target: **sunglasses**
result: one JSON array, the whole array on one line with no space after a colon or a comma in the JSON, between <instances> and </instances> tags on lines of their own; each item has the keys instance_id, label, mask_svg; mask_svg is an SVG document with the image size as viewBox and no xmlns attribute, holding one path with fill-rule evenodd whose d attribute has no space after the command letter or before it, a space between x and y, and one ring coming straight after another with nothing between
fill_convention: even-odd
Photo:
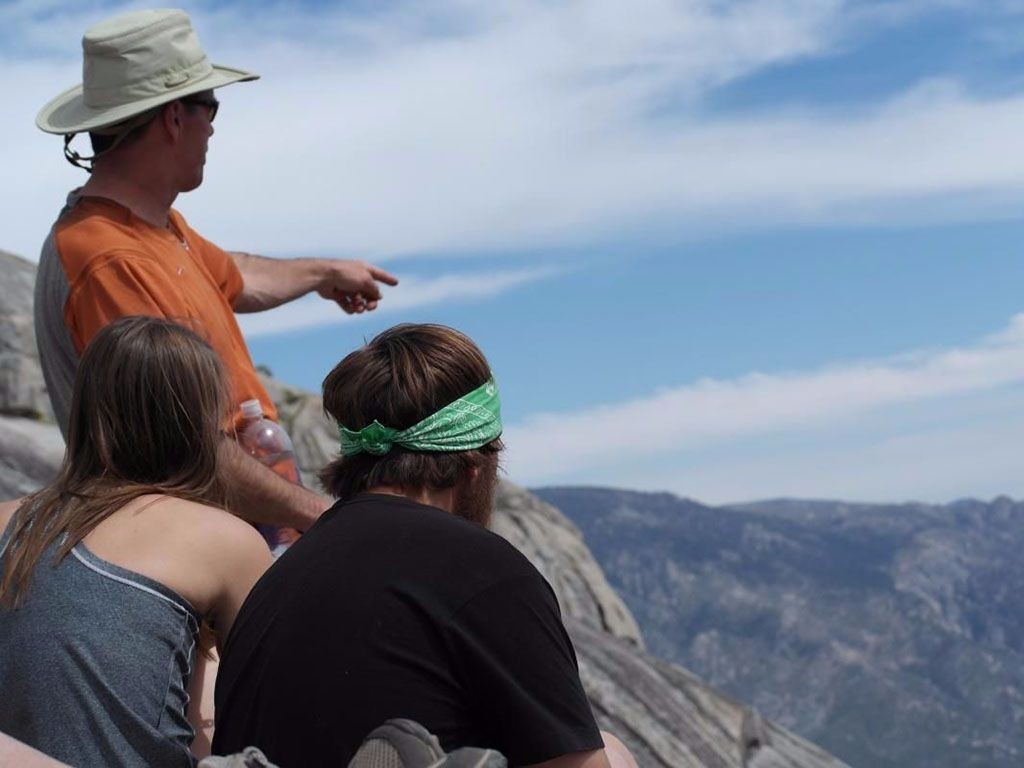
<instances>
[{"instance_id":1,"label":"sunglasses","mask_svg":"<svg viewBox=\"0 0 1024 768\"><path fill-rule=\"evenodd\" d=\"M215 98L211 96L209 97L187 97L180 99L183 103L202 106L208 110L208 120L211 124L215 118L219 108L219 101Z\"/></svg>"}]
</instances>

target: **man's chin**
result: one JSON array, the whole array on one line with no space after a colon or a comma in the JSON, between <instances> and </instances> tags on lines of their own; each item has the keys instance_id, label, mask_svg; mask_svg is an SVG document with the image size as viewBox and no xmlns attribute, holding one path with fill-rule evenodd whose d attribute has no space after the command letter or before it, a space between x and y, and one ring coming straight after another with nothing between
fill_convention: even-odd
<instances>
[{"instance_id":1,"label":"man's chin","mask_svg":"<svg viewBox=\"0 0 1024 768\"><path fill-rule=\"evenodd\" d=\"M203 169L201 167L197 174L183 187L182 192L190 192L201 186L204 179Z\"/></svg>"}]
</instances>

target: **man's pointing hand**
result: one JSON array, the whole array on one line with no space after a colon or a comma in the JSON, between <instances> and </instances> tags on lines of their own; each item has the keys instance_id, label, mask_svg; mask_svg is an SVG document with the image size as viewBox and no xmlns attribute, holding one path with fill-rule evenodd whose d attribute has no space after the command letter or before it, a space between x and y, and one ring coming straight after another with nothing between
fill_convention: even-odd
<instances>
[{"instance_id":1,"label":"man's pointing hand","mask_svg":"<svg viewBox=\"0 0 1024 768\"><path fill-rule=\"evenodd\" d=\"M371 311L376 308L381 296L379 282L393 287L398 284L398 279L389 273L364 261L336 259L324 261L325 271L316 289L323 298L336 301L343 310L349 314Z\"/></svg>"}]
</instances>

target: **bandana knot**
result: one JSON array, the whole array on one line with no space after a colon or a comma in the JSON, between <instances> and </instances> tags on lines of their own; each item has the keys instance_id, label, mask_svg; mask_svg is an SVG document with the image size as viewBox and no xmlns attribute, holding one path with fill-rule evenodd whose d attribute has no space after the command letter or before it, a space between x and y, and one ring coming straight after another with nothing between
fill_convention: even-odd
<instances>
[{"instance_id":1,"label":"bandana knot","mask_svg":"<svg viewBox=\"0 0 1024 768\"><path fill-rule=\"evenodd\" d=\"M398 430L385 427L376 420L357 433L350 433L351 437L361 450L374 455L385 455L391 448Z\"/></svg>"}]
</instances>

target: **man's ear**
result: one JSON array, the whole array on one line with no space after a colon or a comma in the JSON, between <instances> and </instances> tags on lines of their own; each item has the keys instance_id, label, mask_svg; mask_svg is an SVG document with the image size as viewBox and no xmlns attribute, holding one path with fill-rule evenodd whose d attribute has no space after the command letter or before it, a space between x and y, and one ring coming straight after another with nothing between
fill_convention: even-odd
<instances>
[{"instance_id":1,"label":"man's ear","mask_svg":"<svg viewBox=\"0 0 1024 768\"><path fill-rule=\"evenodd\" d=\"M175 140L180 136L182 128L182 104L178 101L174 101L166 105L161 111L158 119L168 136Z\"/></svg>"},{"instance_id":2,"label":"man's ear","mask_svg":"<svg viewBox=\"0 0 1024 768\"><path fill-rule=\"evenodd\" d=\"M481 468L476 465L472 465L466 468L465 473L466 479L471 482L476 481L479 477L481 473Z\"/></svg>"}]
</instances>

